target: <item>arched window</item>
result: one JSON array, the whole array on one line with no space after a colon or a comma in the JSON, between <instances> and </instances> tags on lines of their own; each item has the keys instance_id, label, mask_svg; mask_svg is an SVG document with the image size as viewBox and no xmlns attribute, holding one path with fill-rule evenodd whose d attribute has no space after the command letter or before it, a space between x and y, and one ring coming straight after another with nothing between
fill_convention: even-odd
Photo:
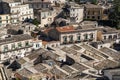
<instances>
[{"instance_id":1,"label":"arched window","mask_svg":"<svg viewBox=\"0 0 120 80\"><path fill-rule=\"evenodd\" d=\"M113 39L117 39L117 35L115 35L114 34Z\"/></svg>"},{"instance_id":2,"label":"arched window","mask_svg":"<svg viewBox=\"0 0 120 80\"><path fill-rule=\"evenodd\" d=\"M90 39L93 39L93 33L90 34Z\"/></svg>"},{"instance_id":3,"label":"arched window","mask_svg":"<svg viewBox=\"0 0 120 80\"><path fill-rule=\"evenodd\" d=\"M109 35L108 39L109 37L110 41L112 39L112 35Z\"/></svg>"}]
</instances>

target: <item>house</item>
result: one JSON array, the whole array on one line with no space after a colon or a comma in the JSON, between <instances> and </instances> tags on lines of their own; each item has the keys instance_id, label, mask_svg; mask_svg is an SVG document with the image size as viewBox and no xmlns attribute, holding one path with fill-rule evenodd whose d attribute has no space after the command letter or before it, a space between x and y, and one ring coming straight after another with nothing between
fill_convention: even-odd
<instances>
[{"instance_id":1,"label":"house","mask_svg":"<svg viewBox=\"0 0 120 80\"><path fill-rule=\"evenodd\" d=\"M10 18L11 20L10 13L10 7L8 3L4 2L1 1L0 4L0 26L7 26L5 25L10 24Z\"/></svg>"},{"instance_id":2,"label":"house","mask_svg":"<svg viewBox=\"0 0 120 80\"><path fill-rule=\"evenodd\" d=\"M51 9L40 9L42 10L38 10L37 14L35 15L37 20L40 21L40 27L44 27L49 25L50 24L54 21L54 17L57 15L53 12L55 11Z\"/></svg>"},{"instance_id":3,"label":"house","mask_svg":"<svg viewBox=\"0 0 120 80\"><path fill-rule=\"evenodd\" d=\"M63 9L63 14L65 18L69 19L71 23L78 23L82 21L84 16L84 7L81 5L77 4L73 2L70 2L66 4Z\"/></svg>"},{"instance_id":4,"label":"house","mask_svg":"<svg viewBox=\"0 0 120 80\"><path fill-rule=\"evenodd\" d=\"M34 10L43 8L47 8L51 7L50 4L51 4L50 1L46 0L22 0L20 1L24 4L29 4L29 7L34 9Z\"/></svg>"},{"instance_id":5,"label":"house","mask_svg":"<svg viewBox=\"0 0 120 80\"><path fill-rule=\"evenodd\" d=\"M33 9L29 8L29 5L27 4L22 4L21 2L12 0L4 0L5 3L6 1L9 5L10 7L10 9L11 23L16 24L25 20L26 19L33 19L34 17Z\"/></svg>"},{"instance_id":6,"label":"house","mask_svg":"<svg viewBox=\"0 0 120 80\"><path fill-rule=\"evenodd\" d=\"M116 39L118 39L119 36L117 35L119 34L117 30L113 28L107 27L103 27L98 29L97 37L98 41L102 41L100 40L106 41L104 40L109 41L114 41L115 43Z\"/></svg>"},{"instance_id":7,"label":"house","mask_svg":"<svg viewBox=\"0 0 120 80\"><path fill-rule=\"evenodd\" d=\"M64 0L48 0L50 1L52 5L60 4L64 4L68 1Z\"/></svg>"},{"instance_id":8,"label":"house","mask_svg":"<svg viewBox=\"0 0 120 80\"><path fill-rule=\"evenodd\" d=\"M7 37L9 38L1 39L0 42L0 54L1 52L0 58L0 62L10 58L15 58L16 56L19 57L24 57L24 53L26 52L30 52L32 50L32 46L31 41L32 43L32 37L30 35L26 34L21 34L23 35L18 35Z\"/></svg>"},{"instance_id":9,"label":"house","mask_svg":"<svg viewBox=\"0 0 120 80\"><path fill-rule=\"evenodd\" d=\"M84 7L84 12L85 16L84 14L84 19L93 20L102 20L103 14L103 10L102 6L98 5L90 4L91 3L88 3L84 4L85 9Z\"/></svg>"}]
</instances>

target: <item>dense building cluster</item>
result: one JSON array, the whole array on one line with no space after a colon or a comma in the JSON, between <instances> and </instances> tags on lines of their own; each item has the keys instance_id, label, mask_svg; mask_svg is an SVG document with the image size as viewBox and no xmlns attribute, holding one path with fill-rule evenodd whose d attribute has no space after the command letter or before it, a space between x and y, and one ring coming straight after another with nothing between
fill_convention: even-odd
<instances>
[{"instance_id":1,"label":"dense building cluster","mask_svg":"<svg viewBox=\"0 0 120 80\"><path fill-rule=\"evenodd\" d=\"M0 80L120 80L120 68L119 70L120 64L120 29L113 28L109 25L105 24L109 19L109 14L113 7L113 1L105 0L96 0L98 4L95 4L89 0L82 0L78 1L74 0L68 1L70 0L0 0Z\"/></svg>"}]
</instances>

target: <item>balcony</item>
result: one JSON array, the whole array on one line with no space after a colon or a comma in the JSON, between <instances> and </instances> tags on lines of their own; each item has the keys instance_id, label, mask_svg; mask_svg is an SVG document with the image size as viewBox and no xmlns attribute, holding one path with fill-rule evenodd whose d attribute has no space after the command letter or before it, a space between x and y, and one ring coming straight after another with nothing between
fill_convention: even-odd
<instances>
[{"instance_id":1,"label":"balcony","mask_svg":"<svg viewBox=\"0 0 120 80\"><path fill-rule=\"evenodd\" d=\"M5 51L4 51L0 53L4 53L16 51L23 49L30 48L33 46L31 45L23 47L17 47L13 49L9 49Z\"/></svg>"}]
</instances>

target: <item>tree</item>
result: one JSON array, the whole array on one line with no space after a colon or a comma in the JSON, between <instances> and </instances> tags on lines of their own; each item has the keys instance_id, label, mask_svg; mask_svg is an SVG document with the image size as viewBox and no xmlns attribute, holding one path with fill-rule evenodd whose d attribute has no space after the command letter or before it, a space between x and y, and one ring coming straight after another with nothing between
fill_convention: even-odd
<instances>
[{"instance_id":1,"label":"tree","mask_svg":"<svg viewBox=\"0 0 120 80\"><path fill-rule=\"evenodd\" d=\"M36 19L35 19L31 22L35 25L37 26L41 23Z\"/></svg>"},{"instance_id":2,"label":"tree","mask_svg":"<svg viewBox=\"0 0 120 80\"><path fill-rule=\"evenodd\" d=\"M97 0L91 0L92 5L93 4L97 4Z\"/></svg>"},{"instance_id":3,"label":"tree","mask_svg":"<svg viewBox=\"0 0 120 80\"><path fill-rule=\"evenodd\" d=\"M112 11L109 16L109 19L113 22L111 23L115 24L116 28L120 29L120 1L118 0L114 0L113 2L113 6Z\"/></svg>"}]
</instances>

